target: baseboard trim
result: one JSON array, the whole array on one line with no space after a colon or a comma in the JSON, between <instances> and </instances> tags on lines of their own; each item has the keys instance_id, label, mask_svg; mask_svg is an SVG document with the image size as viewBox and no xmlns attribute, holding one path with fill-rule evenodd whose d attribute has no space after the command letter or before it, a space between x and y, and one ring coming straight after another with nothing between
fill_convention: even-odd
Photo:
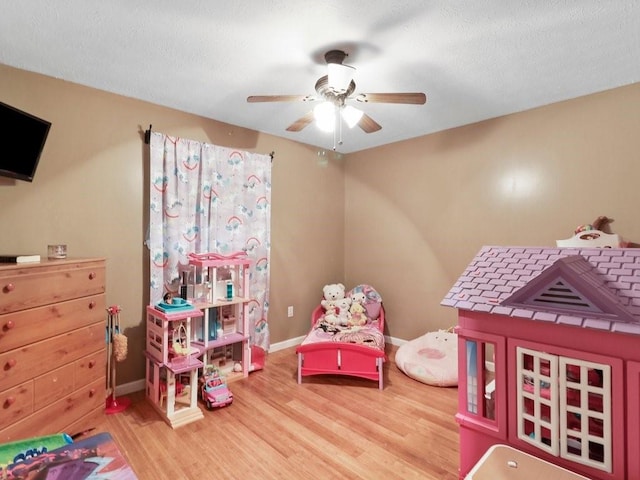
<instances>
[{"instance_id":1,"label":"baseboard trim","mask_svg":"<svg viewBox=\"0 0 640 480\"><path fill-rule=\"evenodd\" d=\"M116 397L123 396L132 393L144 390L145 388L145 379L141 379L135 381L120 385L116 386Z\"/></svg>"},{"instance_id":2,"label":"baseboard trim","mask_svg":"<svg viewBox=\"0 0 640 480\"><path fill-rule=\"evenodd\" d=\"M287 340L270 345L269 352L275 352L281 350L299 345L304 340L305 336L298 337Z\"/></svg>"}]
</instances>

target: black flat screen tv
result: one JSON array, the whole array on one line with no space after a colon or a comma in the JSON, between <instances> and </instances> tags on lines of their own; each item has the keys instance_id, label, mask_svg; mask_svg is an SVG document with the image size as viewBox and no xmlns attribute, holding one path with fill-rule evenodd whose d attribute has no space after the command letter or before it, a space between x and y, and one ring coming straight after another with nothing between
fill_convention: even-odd
<instances>
[{"instance_id":1,"label":"black flat screen tv","mask_svg":"<svg viewBox=\"0 0 640 480\"><path fill-rule=\"evenodd\" d=\"M32 182L50 129L51 123L0 101L0 176L9 177L25 181Z\"/></svg>"}]
</instances>

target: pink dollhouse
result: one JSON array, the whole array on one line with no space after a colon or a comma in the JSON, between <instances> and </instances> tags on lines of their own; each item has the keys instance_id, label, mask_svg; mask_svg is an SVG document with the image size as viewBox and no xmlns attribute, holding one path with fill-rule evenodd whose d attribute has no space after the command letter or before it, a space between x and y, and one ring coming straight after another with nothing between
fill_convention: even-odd
<instances>
[{"instance_id":1,"label":"pink dollhouse","mask_svg":"<svg viewBox=\"0 0 640 480\"><path fill-rule=\"evenodd\" d=\"M191 337L192 321L203 316L203 312L188 304L173 311L164 311L155 306L147 305L146 372L146 395L151 404L171 427L175 428L205 417L198 406L198 370L205 366L198 357L200 353L199 349L191 345Z\"/></svg>"},{"instance_id":2,"label":"pink dollhouse","mask_svg":"<svg viewBox=\"0 0 640 480\"><path fill-rule=\"evenodd\" d=\"M445 297L441 304L458 309L459 395L457 419L460 435L460 478L464 478L491 446L505 444L589 478L607 480L640 479L640 249L610 248L562 248L496 247L488 246L481 249Z\"/></svg>"}]
</instances>

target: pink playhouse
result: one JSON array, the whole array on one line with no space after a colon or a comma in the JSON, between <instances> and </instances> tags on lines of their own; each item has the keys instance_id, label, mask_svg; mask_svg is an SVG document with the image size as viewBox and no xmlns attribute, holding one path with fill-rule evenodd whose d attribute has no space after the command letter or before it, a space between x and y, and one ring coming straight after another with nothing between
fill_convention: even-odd
<instances>
[{"instance_id":1,"label":"pink playhouse","mask_svg":"<svg viewBox=\"0 0 640 480\"><path fill-rule=\"evenodd\" d=\"M560 248L496 247L488 246L481 249L441 303L458 309L459 405L456 417L460 433L460 478L464 478L493 445L504 444L589 478L607 480L640 479L640 248Z\"/></svg>"}]
</instances>

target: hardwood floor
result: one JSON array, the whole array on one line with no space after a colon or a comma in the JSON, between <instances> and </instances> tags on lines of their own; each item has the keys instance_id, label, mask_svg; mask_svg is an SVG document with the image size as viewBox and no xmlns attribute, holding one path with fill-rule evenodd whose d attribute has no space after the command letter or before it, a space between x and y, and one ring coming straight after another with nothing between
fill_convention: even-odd
<instances>
[{"instance_id":1,"label":"hardwood floor","mask_svg":"<svg viewBox=\"0 0 640 480\"><path fill-rule=\"evenodd\" d=\"M269 353L265 370L253 372L248 378L229 384L234 396L234 404L219 410L208 411L202 404L205 419L174 429L169 427L145 399L142 391L128 396L133 402L124 412L105 416L105 420L93 434L102 431L109 431L141 480L278 479L421 479L458 480L458 428L454 418L457 402L457 389L433 387L415 381L404 375L392 361L396 346L388 350L389 359L385 364L385 390L379 391L376 382L346 377L305 377L301 386L296 383L297 362L294 348Z\"/></svg>"}]
</instances>

